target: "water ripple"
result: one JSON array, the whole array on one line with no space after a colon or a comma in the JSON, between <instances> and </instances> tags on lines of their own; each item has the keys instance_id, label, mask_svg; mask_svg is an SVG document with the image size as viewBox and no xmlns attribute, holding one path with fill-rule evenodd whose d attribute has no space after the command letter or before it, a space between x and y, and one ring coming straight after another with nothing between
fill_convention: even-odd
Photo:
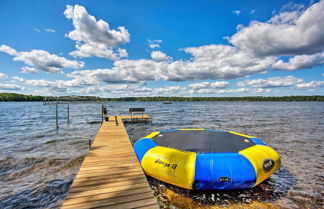
<instances>
[{"instance_id":1,"label":"water ripple","mask_svg":"<svg viewBox=\"0 0 324 209\"><path fill-rule=\"evenodd\" d=\"M138 139L154 131L178 128L199 128L222 129L235 131L258 137L278 151L282 158L282 168L267 180L254 188L246 190L216 192L206 191L190 191L181 189L150 178L151 185L162 207L177 207L181 208L185 205L199 208L229 206L240 208L243 204L244 208L323 208L322 192L324 188L323 163L324 103L308 102L174 102L168 106L160 102L107 102L109 114L128 114L128 107L144 107L153 118L153 122L146 124L130 124L126 127L130 137ZM88 141L94 137L100 125L101 117L101 104L80 104L70 105L70 124L67 123L67 106L59 106L59 127L56 131L55 106L44 106L40 103L0 103L0 204L1 208L58 208L67 194L70 185L75 176L88 149Z\"/></svg>"}]
</instances>

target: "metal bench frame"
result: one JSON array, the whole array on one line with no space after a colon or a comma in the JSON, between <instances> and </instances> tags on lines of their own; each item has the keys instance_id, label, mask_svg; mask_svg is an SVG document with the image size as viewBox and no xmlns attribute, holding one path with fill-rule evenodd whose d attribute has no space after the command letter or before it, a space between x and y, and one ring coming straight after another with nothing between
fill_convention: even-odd
<instances>
[{"instance_id":1,"label":"metal bench frame","mask_svg":"<svg viewBox=\"0 0 324 209\"><path fill-rule=\"evenodd\" d=\"M136 114L142 114L142 118L143 120L145 113L146 115L145 108L129 108L129 112L131 115L131 121L133 119L133 115Z\"/></svg>"}]
</instances>

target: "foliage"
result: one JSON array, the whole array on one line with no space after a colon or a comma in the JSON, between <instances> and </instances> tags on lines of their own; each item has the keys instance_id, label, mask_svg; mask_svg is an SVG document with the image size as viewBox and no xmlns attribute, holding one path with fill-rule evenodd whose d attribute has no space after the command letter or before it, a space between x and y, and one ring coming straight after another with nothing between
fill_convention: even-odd
<instances>
[{"instance_id":1,"label":"foliage","mask_svg":"<svg viewBox=\"0 0 324 209\"><path fill-rule=\"evenodd\" d=\"M324 96L315 95L313 96L292 96L270 97L257 96L239 97L135 97L113 98L102 98L103 100L108 101L136 101L140 102L153 101L167 101L171 102L178 101L324 101Z\"/></svg>"},{"instance_id":2,"label":"foliage","mask_svg":"<svg viewBox=\"0 0 324 209\"><path fill-rule=\"evenodd\" d=\"M0 93L0 100L1 102L12 101L43 101L44 99L44 97L40 96L27 95L11 93Z\"/></svg>"},{"instance_id":3,"label":"foliage","mask_svg":"<svg viewBox=\"0 0 324 209\"><path fill-rule=\"evenodd\" d=\"M107 98L89 97L86 96L81 100L86 101L132 101L142 102L153 101L167 101L171 102L178 101L324 101L324 96L316 95L311 96L292 96L270 97L259 96L237 97L134 97L112 98ZM28 95L19 94L11 93L0 93L0 101L4 102L9 101L44 101L44 99L57 101L58 97L48 97ZM68 100L67 97L60 97L59 99ZM76 97L79 98L81 97Z\"/></svg>"}]
</instances>

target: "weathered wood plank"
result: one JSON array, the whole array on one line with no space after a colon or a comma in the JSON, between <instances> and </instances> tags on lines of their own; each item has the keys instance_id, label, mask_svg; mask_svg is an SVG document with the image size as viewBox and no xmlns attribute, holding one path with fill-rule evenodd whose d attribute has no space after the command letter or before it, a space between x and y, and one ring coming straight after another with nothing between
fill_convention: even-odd
<instances>
[{"instance_id":1,"label":"weathered wood plank","mask_svg":"<svg viewBox=\"0 0 324 209\"><path fill-rule=\"evenodd\" d=\"M109 193L105 193L97 195L91 195L86 198L83 197L68 199L65 201L65 205L73 205L78 204L95 201L98 200L110 199L116 197L116 193L115 192L111 192ZM132 195L144 193L149 192L151 192L151 189L147 187L142 187L144 188L140 188L129 190L124 191L122 194L118 194L119 197Z\"/></svg>"},{"instance_id":2,"label":"weathered wood plank","mask_svg":"<svg viewBox=\"0 0 324 209\"><path fill-rule=\"evenodd\" d=\"M98 199L100 200L95 199L95 200L91 197L88 202L79 203L65 207L68 208L75 208L82 209L91 207L91 208L107 206L112 206L125 203L126 202L130 202L137 201L143 199L147 199L151 197L151 191L143 193L141 193L125 196L120 196L108 199Z\"/></svg>"},{"instance_id":3,"label":"weathered wood plank","mask_svg":"<svg viewBox=\"0 0 324 209\"><path fill-rule=\"evenodd\" d=\"M69 193L61 208L93 208L97 207L110 208L158 208L157 202L153 194L135 154L125 128L122 122L123 119L130 119L130 116L109 116L109 121L104 121L98 132L89 152L85 158L79 171L70 189ZM150 116L144 115L145 120ZM136 116L134 117L142 118L142 116Z\"/></svg>"},{"instance_id":4,"label":"weathered wood plank","mask_svg":"<svg viewBox=\"0 0 324 209\"><path fill-rule=\"evenodd\" d=\"M117 187L108 188L93 190L78 192L71 192L67 198L68 199L79 197L83 197L92 195L96 195L105 193L114 192L118 192L122 193L128 190L131 190L136 188L140 188L147 187L147 184L145 183L139 183L141 184L125 185ZM63 205L64 207L64 202Z\"/></svg>"}]
</instances>

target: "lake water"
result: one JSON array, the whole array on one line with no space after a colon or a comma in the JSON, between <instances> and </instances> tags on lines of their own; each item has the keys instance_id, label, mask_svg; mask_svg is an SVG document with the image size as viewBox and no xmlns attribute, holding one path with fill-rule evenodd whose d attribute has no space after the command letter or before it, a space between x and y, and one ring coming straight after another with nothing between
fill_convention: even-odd
<instances>
[{"instance_id":1,"label":"lake water","mask_svg":"<svg viewBox=\"0 0 324 209\"><path fill-rule=\"evenodd\" d=\"M130 124L126 126L129 136L135 139L140 138L154 131L177 128L206 128L231 130L260 138L266 143L276 149L282 158L282 167L270 178L253 189L217 192L198 192L181 189L150 178L149 181L162 207L179 207L204 208L208 206L219 208L226 206L237 208L323 208L324 174L324 153L323 149L324 141L324 103L318 102L174 102L169 105L158 102L107 102L109 114L127 114L128 107L145 107L147 111L153 118L153 122L146 124ZM56 131L55 118L55 106L45 106L41 103L9 103L0 103L0 208L58 208L67 194L69 187L77 172L88 149L88 141L94 137L100 125L101 119L101 104L70 104L70 124L67 123L67 105L59 105L59 129Z\"/></svg>"}]
</instances>

